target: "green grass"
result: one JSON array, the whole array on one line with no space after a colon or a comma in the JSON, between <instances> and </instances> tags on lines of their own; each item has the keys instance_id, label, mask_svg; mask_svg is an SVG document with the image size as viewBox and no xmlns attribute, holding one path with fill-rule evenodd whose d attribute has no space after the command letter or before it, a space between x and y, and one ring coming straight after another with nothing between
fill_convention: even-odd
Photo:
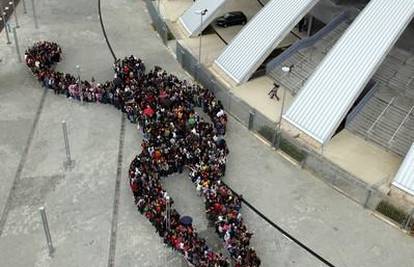
<instances>
[{"instance_id":1,"label":"green grass","mask_svg":"<svg viewBox=\"0 0 414 267\"><path fill-rule=\"evenodd\" d=\"M408 214L399 208L396 207L392 204L384 200L382 200L378 205L376 208L377 211L389 218L393 220L401 225L404 224L408 216Z\"/></svg>"},{"instance_id":2,"label":"green grass","mask_svg":"<svg viewBox=\"0 0 414 267\"><path fill-rule=\"evenodd\" d=\"M273 137L275 133L275 129L273 129L270 127L266 126L262 126L258 131L259 134L263 137L270 142L274 141L273 140Z\"/></svg>"},{"instance_id":3,"label":"green grass","mask_svg":"<svg viewBox=\"0 0 414 267\"><path fill-rule=\"evenodd\" d=\"M306 157L304 152L286 139L282 137L280 143L280 149L293 158L299 162L302 162Z\"/></svg>"},{"instance_id":4,"label":"green grass","mask_svg":"<svg viewBox=\"0 0 414 267\"><path fill-rule=\"evenodd\" d=\"M301 162L306 158L306 154L299 148L290 142L285 138L284 139L282 135L280 142L280 149L294 159L299 162ZM272 128L267 126L262 126L258 131L259 134L263 137L270 142L272 142L275 133L275 129Z\"/></svg>"}]
</instances>

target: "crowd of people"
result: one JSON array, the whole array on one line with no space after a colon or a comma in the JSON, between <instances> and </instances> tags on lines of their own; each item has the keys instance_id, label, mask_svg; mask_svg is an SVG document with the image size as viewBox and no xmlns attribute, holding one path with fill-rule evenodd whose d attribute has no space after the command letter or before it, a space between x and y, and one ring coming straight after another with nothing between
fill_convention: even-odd
<instances>
[{"instance_id":1,"label":"crowd of people","mask_svg":"<svg viewBox=\"0 0 414 267\"><path fill-rule=\"evenodd\" d=\"M173 201L162 186L161 178L188 168L190 178L200 195L204 197L207 217L222 240L236 267L249 266L253 267L261 265L254 249L249 246L252 235L247 229L240 212L241 206L241 198L220 180L225 173L226 158L229 151L223 136L226 130L227 117L220 102L214 97L213 93L199 86L177 78L158 67L146 72L144 62L132 55L114 63L115 76L113 80L101 84L94 81L81 81L78 77L53 70L53 66L61 60L62 51L58 44L50 42L39 42L25 52L26 63L38 80L47 88L71 98L89 102L108 103L123 111L132 123L137 123L143 134L142 152L132 160L129 171L129 181L137 208L154 226L157 232L167 245L182 253L188 262L195 266L207 267L220 266L231 266L228 260L223 254L212 251L191 225L183 224L179 213L173 207L169 208ZM211 122L203 118L197 111L199 107L207 114Z\"/></svg>"}]
</instances>

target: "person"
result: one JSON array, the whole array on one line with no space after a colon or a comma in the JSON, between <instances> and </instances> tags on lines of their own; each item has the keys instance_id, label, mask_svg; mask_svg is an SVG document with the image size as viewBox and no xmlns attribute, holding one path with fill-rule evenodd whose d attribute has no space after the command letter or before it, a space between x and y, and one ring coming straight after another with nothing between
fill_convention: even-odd
<instances>
[{"instance_id":1,"label":"person","mask_svg":"<svg viewBox=\"0 0 414 267\"><path fill-rule=\"evenodd\" d=\"M281 100L280 99L277 94L280 86L276 83L273 83L273 88L268 92L268 96L269 95L271 99L276 98L277 101Z\"/></svg>"},{"instance_id":2,"label":"person","mask_svg":"<svg viewBox=\"0 0 414 267\"><path fill-rule=\"evenodd\" d=\"M72 75L55 72L51 67L60 60L61 49L56 43L39 42L25 52L26 63L38 80L50 89L60 87L57 92L79 100L79 94L85 94L85 101L92 102L110 103L127 115L128 121L139 124L144 137L141 146L141 151L131 162L128 174L130 186L137 210L149 220L166 245L184 255L185 259L193 265L203 267L216 266L227 267L231 264L222 254L212 251L207 244L205 239L199 236L193 226L180 223L181 214L172 206L168 209L170 216L167 224L167 193L161 182L161 178L177 172L181 173L185 167L190 170L189 177L205 201L206 215L210 223L216 226L216 230L237 266L245 266L256 267L260 265L260 261L254 249L250 247L250 240L253 234L248 231L241 215L241 198L220 180L225 174L226 158L229 152L224 137L227 118L222 104L211 91L167 73L157 66L146 73L143 61L133 56L127 57L114 63L114 81L98 84L94 82L81 81L82 91L78 88L76 78ZM207 122L194 109L201 103L211 122ZM173 199L169 198L169 204L173 204ZM101 92L106 97L100 97Z\"/></svg>"}]
</instances>

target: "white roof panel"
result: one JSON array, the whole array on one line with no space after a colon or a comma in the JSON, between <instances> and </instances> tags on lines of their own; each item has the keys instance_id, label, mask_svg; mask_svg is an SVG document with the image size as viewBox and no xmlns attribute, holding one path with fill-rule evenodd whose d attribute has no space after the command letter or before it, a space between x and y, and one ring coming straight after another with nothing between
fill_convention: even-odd
<instances>
[{"instance_id":1,"label":"white roof panel","mask_svg":"<svg viewBox=\"0 0 414 267\"><path fill-rule=\"evenodd\" d=\"M414 195L414 142L411 147L397 173L393 182L393 185L413 195Z\"/></svg>"},{"instance_id":2,"label":"white roof panel","mask_svg":"<svg viewBox=\"0 0 414 267\"><path fill-rule=\"evenodd\" d=\"M188 9L184 13L179 19L180 22L186 30L189 36L195 36L199 34L203 30L213 21L217 14L220 10L227 0L198 0ZM203 16L203 25L201 25L201 18L200 14L197 14L197 11L203 10L206 9L209 11Z\"/></svg>"},{"instance_id":3,"label":"white roof panel","mask_svg":"<svg viewBox=\"0 0 414 267\"><path fill-rule=\"evenodd\" d=\"M216 65L219 67L238 84L247 81L254 72L294 27L309 11L319 0L272 0L265 5L238 34L215 61Z\"/></svg>"},{"instance_id":4,"label":"white roof panel","mask_svg":"<svg viewBox=\"0 0 414 267\"><path fill-rule=\"evenodd\" d=\"M396 1L384 0L371 0L324 59L306 83L284 116L284 119L309 135L321 144L325 143L330 139L358 96L371 78L413 17L414 11L414 0L400 0Z\"/></svg>"}]
</instances>

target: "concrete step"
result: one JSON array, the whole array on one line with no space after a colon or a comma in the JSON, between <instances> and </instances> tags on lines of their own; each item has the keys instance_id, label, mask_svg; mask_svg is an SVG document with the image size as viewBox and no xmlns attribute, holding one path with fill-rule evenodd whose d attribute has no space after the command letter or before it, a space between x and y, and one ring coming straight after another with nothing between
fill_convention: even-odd
<instances>
[{"instance_id":1,"label":"concrete step","mask_svg":"<svg viewBox=\"0 0 414 267\"><path fill-rule=\"evenodd\" d=\"M361 111L353 120L347 127L351 131L365 137L375 143L385 148L390 150L399 155L405 155L414 140L414 120L401 127L400 130L394 138L391 147L388 143L405 117L406 113L401 109L395 106L391 105L374 127L369 135L367 132L381 113L386 107L388 103L374 96L368 102Z\"/></svg>"}]
</instances>

